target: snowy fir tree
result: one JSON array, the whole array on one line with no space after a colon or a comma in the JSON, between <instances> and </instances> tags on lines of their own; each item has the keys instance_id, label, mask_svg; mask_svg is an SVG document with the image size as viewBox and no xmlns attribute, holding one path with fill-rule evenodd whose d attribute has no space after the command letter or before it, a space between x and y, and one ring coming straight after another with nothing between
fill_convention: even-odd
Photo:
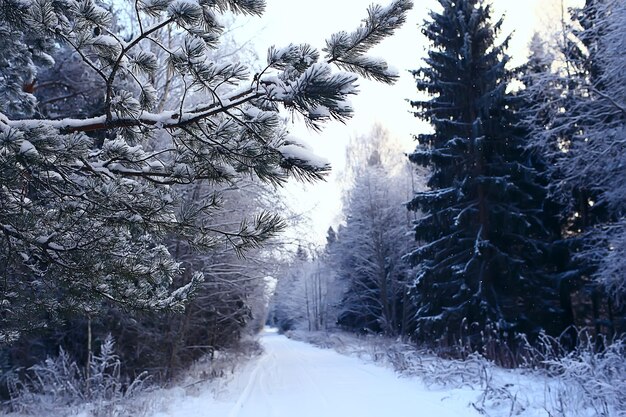
<instances>
[{"instance_id":1,"label":"snowy fir tree","mask_svg":"<svg viewBox=\"0 0 626 417\"><path fill-rule=\"evenodd\" d=\"M410 210L422 210L424 217L416 221L415 236L419 246L406 256L418 269L413 295L417 304L416 331L419 340L431 343L438 341L445 346L461 343L477 348L486 346L484 338L494 334L503 341L514 344L514 334L524 333L532 337L542 331L560 332L563 325L558 300L558 289L553 275L556 271L550 261L551 242L559 233L542 219L546 191L540 182L531 158L524 152L525 138L519 128L514 99L505 91L512 74L506 67L509 59L505 51L509 38L497 43L502 20L493 21L491 7L488 2L476 0L440 0L441 11L432 11L422 33L430 40L431 47L423 67L413 72L420 92L427 93L430 97L412 102L416 116L431 123L434 132L417 136L419 146L409 157L412 162L430 168L429 190L417 193L409 205Z\"/></svg>"},{"instance_id":2,"label":"snowy fir tree","mask_svg":"<svg viewBox=\"0 0 626 417\"><path fill-rule=\"evenodd\" d=\"M535 33L529 45L530 54L526 63L515 69L517 79L523 84L523 88L515 92L513 102L514 110L519 113L521 120L517 125L519 133L527 138L525 150L538 174L537 181L547 189L548 198L544 201L542 217L544 226L552 230L554 239L551 250L550 261L556 271L553 277L559 293L560 305L563 315L563 327L568 326L566 343L574 343L577 337L574 328L576 323L574 303L572 296L580 287L585 266L573 259L574 249L568 239L568 228L567 204L560 198L556 196L558 184L562 181L560 170L556 169L556 161L555 154L560 151L558 143L552 143L550 152L537 142L537 132L549 125L554 113L553 107L546 107L537 112L534 101L548 102L557 99L562 92L560 83L545 83L541 81L555 63L555 57L546 42L539 34ZM530 97L528 91L534 91L542 97ZM543 87L540 93L536 83L541 83ZM527 123L528 115L531 114L532 123Z\"/></svg>"},{"instance_id":3,"label":"snowy fir tree","mask_svg":"<svg viewBox=\"0 0 626 417\"><path fill-rule=\"evenodd\" d=\"M397 77L384 61L366 56L368 50L400 26L412 4L409 0L396 0L386 7L372 5L362 25L354 31L332 34L322 52L306 44L270 48L264 69L253 76L243 64L213 61L208 52L218 44L223 29L219 17L226 12L261 16L265 5L263 0L223 0L215 1L151 0L134 2L128 27L122 29L111 12L113 6L89 1L3 1L0 5L0 96L0 231L0 266L4 279L0 285L2 342L11 342L23 332L46 326L66 313L96 315L104 302L140 310L181 309L204 275L177 261L166 244L174 236L195 250L207 251L226 242L237 253L256 247L284 227L279 216L264 211L241 218L236 225L213 221L213 214L221 209L219 193L207 193L202 200L187 200L180 195L181 185L195 183L228 184L244 176L279 186L292 176L307 180L319 179L328 171L328 164L311 154L288 131L279 112L283 109L299 115L316 130L329 120L345 121L353 112L346 99L356 93L357 75L391 84ZM91 74L102 107L93 114L83 114L76 108L63 115L52 112L48 103L36 101L39 77L45 66L53 67L59 53L69 50ZM160 41L166 33L175 34L178 41L170 44ZM156 76L165 67L168 82ZM197 100L188 99L195 92Z\"/></svg>"}]
</instances>

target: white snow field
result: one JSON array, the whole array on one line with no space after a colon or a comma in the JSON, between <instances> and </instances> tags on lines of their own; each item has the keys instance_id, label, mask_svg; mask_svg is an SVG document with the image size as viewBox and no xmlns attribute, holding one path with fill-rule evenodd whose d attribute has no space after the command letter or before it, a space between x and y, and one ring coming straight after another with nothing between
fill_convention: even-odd
<instances>
[{"instance_id":1,"label":"white snow field","mask_svg":"<svg viewBox=\"0 0 626 417\"><path fill-rule=\"evenodd\" d=\"M476 392L469 389L440 391L431 391L416 378L399 377L393 370L364 362L356 358L344 356L331 350L324 350L305 343L294 341L267 329L260 338L265 351L261 356L253 360L235 376L222 392L203 391L197 396L182 396L175 399L154 417L349 417L470 417L480 415L469 403L476 400Z\"/></svg>"}]
</instances>

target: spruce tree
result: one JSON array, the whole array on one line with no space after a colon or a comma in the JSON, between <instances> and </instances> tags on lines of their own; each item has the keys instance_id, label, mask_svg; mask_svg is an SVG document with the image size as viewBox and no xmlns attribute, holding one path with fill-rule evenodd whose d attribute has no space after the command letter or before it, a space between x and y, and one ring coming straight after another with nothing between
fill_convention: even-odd
<instances>
[{"instance_id":1,"label":"spruce tree","mask_svg":"<svg viewBox=\"0 0 626 417\"><path fill-rule=\"evenodd\" d=\"M542 77L549 72L554 63L555 57L539 34L535 33L529 45L530 54L526 63L516 69L518 80L525 86L515 93L515 109L521 116L522 121L518 124L520 131L528 140L525 147L538 174L537 180L548 190L548 196L543 206L543 224L553 231L554 240L550 246L550 262L553 268L552 278L559 291L559 302L562 313L562 325L568 329L561 339L564 345L574 345L578 335L575 329L575 314L572 294L580 286L583 270L579 262L574 261L571 245L567 238L568 216L564 214L567 206L562 200L556 196L555 190L563 180L563 172L555 168L555 153L560 152L558 143L551 143L550 153L536 142L537 131L550 126L554 108L548 107L536 112L536 101L549 102L558 98L562 92L563 83L559 82L547 84L542 82ZM527 92L538 88L541 84L541 97L537 96L531 97ZM532 124L524 122L530 112L532 116Z\"/></svg>"},{"instance_id":2,"label":"spruce tree","mask_svg":"<svg viewBox=\"0 0 626 417\"><path fill-rule=\"evenodd\" d=\"M472 347L479 347L486 332L505 338L520 333L535 335L544 329L556 332L561 328L556 287L550 279L554 269L548 261L550 242L557 232L544 221L542 213L546 190L540 183L531 157L524 152L524 132L517 127L516 100L505 91L513 74L506 68L509 58L505 51L509 38L496 42L503 19L493 21L490 4L477 0L438 0L444 10L432 11L422 31L432 44L423 67L413 72L419 92L428 94L427 99L412 101L416 116L431 123L434 132L418 135L418 147L409 157L412 162L430 168L429 190L417 193L408 206L410 210L421 210L425 215L416 221L415 236L419 246L406 257L419 268L413 292L417 307L417 338L423 341L438 340L445 345L456 344L462 335Z\"/></svg>"}]
</instances>

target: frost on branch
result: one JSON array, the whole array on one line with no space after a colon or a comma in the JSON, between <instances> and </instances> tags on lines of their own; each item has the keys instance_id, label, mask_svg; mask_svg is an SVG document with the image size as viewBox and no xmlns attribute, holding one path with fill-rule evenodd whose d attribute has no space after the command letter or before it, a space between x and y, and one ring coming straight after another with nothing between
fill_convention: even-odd
<instances>
[{"instance_id":1,"label":"frost on branch","mask_svg":"<svg viewBox=\"0 0 626 417\"><path fill-rule=\"evenodd\" d=\"M7 311L2 317L2 329L21 331L46 325L37 318L63 310L96 313L104 301L140 309L181 308L202 277L177 260L165 244L170 237L186 241L194 250L207 251L226 246L240 254L262 244L285 226L279 217L265 212L228 223L228 228L214 216L222 208L218 191L250 178L274 185L283 184L291 175L306 180L321 179L330 167L291 138L280 113L283 109L300 114L311 128L320 129L327 120L344 121L353 114L348 98L356 93L357 74L391 83L394 78L383 61L365 57L365 52L399 27L412 3L398 0L387 7L371 6L364 26L333 47L324 60L319 51L307 44L269 49L266 69L255 75L236 59L218 59L223 12L261 15L266 2L258 0L137 0L129 4L41 0L33 3L9 0L0 5L0 45L5 52L0 59L0 233L0 265L5 265L2 273L10 278L0 294ZM214 192L191 203L182 197L186 185L208 183ZM53 77L40 82L37 76L45 60ZM48 56L68 63L69 79ZM114 21L121 7L129 22ZM78 108L76 103L89 103L90 109Z\"/></svg>"},{"instance_id":2,"label":"frost on branch","mask_svg":"<svg viewBox=\"0 0 626 417\"><path fill-rule=\"evenodd\" d=\"M546 55L536 43L530 59L530 69L526 75L526 98L531 104L526 122L533 134L533 146L541 150L550 161L548 172L552 181L551 192L564 207L562 216L567 220L565 226L572 242L580 241L585 249L576 253L577 260L587 266L593 275L592 287L605 290L617 306L622 306L626 292L623 251L626 198L626 118L626 86L624 79L626 60L623 52L626 47L626 33L623 26L626 21L626 5L624 0L608 0L599 2L587 2L580 8L572 9L573 23L565 45L555 52L555 59L564 59L568 65L552 66L550 62L542 62Z\"/></svg>"}]
</instances>

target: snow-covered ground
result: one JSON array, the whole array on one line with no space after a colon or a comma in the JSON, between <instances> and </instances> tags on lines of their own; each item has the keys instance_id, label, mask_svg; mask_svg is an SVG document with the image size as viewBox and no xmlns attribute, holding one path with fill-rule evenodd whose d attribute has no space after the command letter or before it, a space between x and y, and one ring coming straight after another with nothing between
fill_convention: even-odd
<instances>
[{"instance_id":1,"label":"snow-covered ground","mask_svg":"<svg viewBox=\"0 0 626 417\"><path fill-rule=\"evenodd\" d=\"M272 330L265 330L259 339L264 351L221 379L208 382L205 386L195 385L193 390L177 389L161 391L160 411L148 417L402 417L470 417L477 416L502 417L626 417L622 411L624 374L611 377L616 386L610 390L590 384L585 386L578 378L549 377L545 371L525 369L509 370L499 368L480 356L471 356L465 361L446 360L420 352L397 341L381 338L360 339L354 335L335 333L305 333L292 335L324 347L290 339ZM585 361L575 360L569 366L585 370L581 375L590 375L608 365L615 372L622 368L606 355L605 364L592 371L583 367ZM604 380L596 375L590 382ZM624 356L614 355L615 362Z\"/></svg>"},{"instance_id":2,"label":"snow-covered ground","mask_svg":"<svg viewBox=\"0 0 626 417\"><path fill-rule=\"evenodd\" d=\"M499 368L478 354L470 355L464 360L444 359L397 340L374 335L362 336L338 332L293 332L288 335L306 342L290 339L272 330L267 330L257 339L244 340L235 350L225 350L198 361L168 389L139 385L129 392L121 392L118 379L107 380L102 392L85 403L80 381L50 365L59 362L65 369L67 362L51 361L36 375L44 377L45 388L43 393L25 391L15 400L13 417L37 416L196 417L460 417L626 417L626 368L624 346L620 341L599 354L592 348L582 349L555 362L543 361L544 366L510 370Z\"/></svg>"},{"instance_id":3,"label":"snow-covered ground","mask_svg":"<svg viewBox=\"0 0 626 417\"><path fill-rule=\"evenodd\" d=\"M400 377L391 369L364 362L360 359L343 355L331 350L321 349L305 343L292 340L269 329L261 337L261 343L265 351L260 357L254 359L234 377L222 392L200 392L198 396L181 396L170 402L166 409L158 413L153 417L192 417L196 416L243 417L401 417L405 416L468 417L481 415L469 404L477 398L477 392L469 388L449 390L430 390L417 378Z\"/></svg>"}]
</instances>

